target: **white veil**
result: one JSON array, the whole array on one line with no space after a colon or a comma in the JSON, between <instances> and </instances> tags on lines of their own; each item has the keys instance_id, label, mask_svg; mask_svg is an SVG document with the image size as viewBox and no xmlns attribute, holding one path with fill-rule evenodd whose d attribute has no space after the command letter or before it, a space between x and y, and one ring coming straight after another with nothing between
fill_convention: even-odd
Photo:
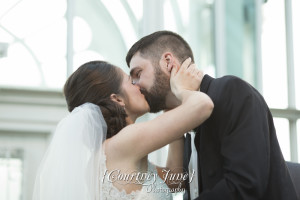
<instances>
[{"instance_id":1,"label":"white veil","mask_svg":"<svg viewBox=\"0 0 300 200\"><path fill-rule=\"evenodd\" d=\"M100 109L97 105L90 103L87 103L75 108L67 117L60 121L53 136L52 140L39 168L36 179L33 196L33 200L100 200L100 193L101 184L100 177L100 167L102 144L106 138L107 130L107 126Z\"/></svg>"}]
</instances>

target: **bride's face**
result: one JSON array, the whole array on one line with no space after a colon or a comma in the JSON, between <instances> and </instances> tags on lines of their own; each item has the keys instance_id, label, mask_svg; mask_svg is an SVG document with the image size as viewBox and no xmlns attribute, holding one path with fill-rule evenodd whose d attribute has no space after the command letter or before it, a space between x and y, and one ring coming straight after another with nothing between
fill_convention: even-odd
<instances>
[{"instance_id":1,"label":"bride's face","mask_svg":"<svg viewBox=\"0 0 300 200\"><path fill-rule=\"evenodd\" d=\"M134 115L138 117L150 111L150 109L148 104L144 96L140 91L140 87L132 84L132 80L131 77L122 70L123 76L122 88L126 96L125 105L125 109L127 114L130 115Z\"/></svg>"}]
</instances>

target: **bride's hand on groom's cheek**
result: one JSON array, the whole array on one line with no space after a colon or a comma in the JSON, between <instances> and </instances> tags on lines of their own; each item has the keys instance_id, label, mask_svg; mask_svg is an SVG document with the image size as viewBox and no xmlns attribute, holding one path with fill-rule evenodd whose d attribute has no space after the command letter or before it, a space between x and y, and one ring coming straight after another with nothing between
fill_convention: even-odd
<instances>
[{"instance_id":1,"label":"bride's hand on groom's cheek","mask_svg":"<svg viewBox=\"0 0 300 200\"><path fill-rule=\"evenodd\" d=\"M171 78L170 80L171 86L172 91L175 92L183 89L186 90L195 91L199 91L201 82L203 77L203 72L197 68L195 64L191 62L191 58L189 58L184 61L180 67L181 68L176 67L172 69Z\"/></svg>"},{"instance_id":2,"label":"bride's hand on groom's cheek","mask_svg":"<svg viewBox=\"0 0 300 200\"><path fill-rule=\"evenodd\" d=\"M188 66L187 71L187 72L189 76L188 78L189 82L189 87L191 91L199 91L200 89L200 85L203 78L203 71L198 69L197 68L196 64L194 63L192 63Z\"/></svg>"}]
</instances>

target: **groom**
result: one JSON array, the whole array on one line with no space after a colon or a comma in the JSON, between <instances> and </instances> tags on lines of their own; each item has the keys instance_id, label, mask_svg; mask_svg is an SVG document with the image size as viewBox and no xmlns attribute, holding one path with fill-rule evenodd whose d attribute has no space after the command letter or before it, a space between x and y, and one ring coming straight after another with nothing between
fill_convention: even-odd
<instances>
[{"instance_id":1,"label":"groom","mask_svg":"<svg viewBox=\"0 0 300 200\"><path fill-rule=\"evenodd\" d=\"M198 157L198 184L199 196L195 199L212 200L221 200L234 199L252 200L256 199L265 200L297 200L297 195L278 143L271 113L266 103L257 90L243 80L233 76L226 76L214 79L206 74L201 81L200 90L210 96L214 103L214 110L210 118L201 125L195 128L196 134L194 141ZM189 57L194 61L191 48L182 37L175 33L167 31L158 31L142 38L133 45L127 55L126 60L134 84L139 86L150 106L150 112L157 112L162 110L175 108L180 103L171 92L169 81L170 76L169 72L174 65L180 66L183 61ZM185 155L185 161L184 166L188 166L190 155ZM185 195L185 199L190 199L190 194L188 190ZM187 145L185 151L190 152L191 145Z\"/></svg>"}]
</instances>

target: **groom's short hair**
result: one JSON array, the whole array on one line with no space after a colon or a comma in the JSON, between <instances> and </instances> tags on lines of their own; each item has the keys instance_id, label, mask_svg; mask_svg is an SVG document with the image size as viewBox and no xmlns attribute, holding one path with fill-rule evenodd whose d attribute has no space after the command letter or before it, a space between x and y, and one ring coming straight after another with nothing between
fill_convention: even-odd
<instances>
[{"instance_id":1,"label":"groom's short hair","mask_svg":"<svg viewBox=\"0 0 300 200\"><path fill-rule=\"evenodd\" d=\"M192 51L188 43L179 35L173 32L169 31L158 31L146 36L145 36L136 42L130 49L127 54L126 58L126 62L129 68L130 66L130 62L133 56L138 52L145 58L150 59L152 63L158 63L160 57L165 51L169 51L175 55L180 62L182 62L189 57L191 57L193 63L194 59Z\"/></svg>"}]
</instances>

